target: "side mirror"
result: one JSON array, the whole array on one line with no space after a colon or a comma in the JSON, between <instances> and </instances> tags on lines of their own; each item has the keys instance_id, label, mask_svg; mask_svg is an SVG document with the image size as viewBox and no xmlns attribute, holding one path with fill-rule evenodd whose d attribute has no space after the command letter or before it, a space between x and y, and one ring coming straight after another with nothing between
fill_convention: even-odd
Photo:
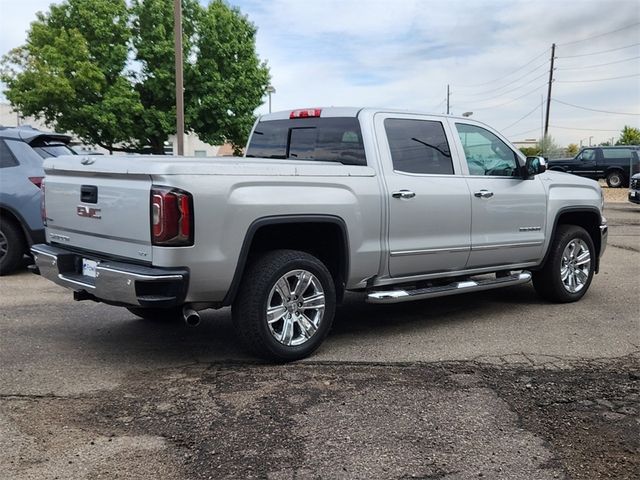
<instances>
[{"instance_id":1,"label":"side mirror","mask_svg":"<svg viewBox=\"0 0 640 480\"><path fill-rule=\"evenodd\" d=\"M525 165L526 172L529 177L537 175L543 173L547 170L547 163L544 157L538 156L533 157L527 157Z\"/></svg>"}]
</instances>

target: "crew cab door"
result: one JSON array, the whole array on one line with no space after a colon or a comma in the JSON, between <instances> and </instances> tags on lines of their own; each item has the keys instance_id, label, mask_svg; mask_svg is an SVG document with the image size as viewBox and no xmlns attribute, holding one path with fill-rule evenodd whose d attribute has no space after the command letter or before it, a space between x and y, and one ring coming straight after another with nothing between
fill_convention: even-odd
<instances>
[{"instance_id":1,"label":"crew cab door","mask_svg":"<svg viewBox=\"0 0 640 480\"><path fill-rule=\"evenodd\" d=\"M528 263L541 259L546 227L546 195L541 179L537 176L530 179L521 179L518 156L513 149L502 139L483 125L455 120L451 120L452 128L457 131L456 143L466 164L465 178L471 193L472 228L471 233L471 251L466 268L476 268Z\"/></svg>"},{"instance_id":2,"label":"crew cab door","mask_svg":"<svg viewBox=\"0 0 640 480\"><path fill-rule=\"evenodd\" d=\"M466 264L470 249L471 208L469 190L464 178L460 175L460 166L456 156L451 154L450 143L451 134L445 118L439 117L380 113L375 116L375 126L386 188L388 211L388 222L389 272L392 277L402 277L414 275L463 269Z\"/></svg>"}]
</instances>

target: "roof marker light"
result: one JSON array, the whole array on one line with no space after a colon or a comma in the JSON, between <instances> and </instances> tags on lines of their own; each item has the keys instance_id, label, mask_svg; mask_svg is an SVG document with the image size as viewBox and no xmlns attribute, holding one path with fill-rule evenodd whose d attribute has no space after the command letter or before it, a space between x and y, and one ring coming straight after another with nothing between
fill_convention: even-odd
<instances>
[{"instance_id":1,"label":"roof marker light","mask_svg":"<svg viewBox=\"0 0 640 480\"><path fill-rule=\"evenodd\" d=\"M305 118L309 118L320 117L322 110L317 108L315 109L302 109L291 111L290 115L290 119Z\"/></svg>"}]
</instances>

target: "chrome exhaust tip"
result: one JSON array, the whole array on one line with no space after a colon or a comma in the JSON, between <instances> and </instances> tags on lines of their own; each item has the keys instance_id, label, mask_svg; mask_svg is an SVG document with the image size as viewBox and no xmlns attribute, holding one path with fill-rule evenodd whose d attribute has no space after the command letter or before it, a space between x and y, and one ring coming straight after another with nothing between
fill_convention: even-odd
<instances>
[{"instance_id":1,"label":"chrome exhaust tip","mask_svg":"<svg viewBox=\"0 0 640 480\"><path fill-rule=\"evenodd\" d=\"M186 306L183 310L183 318L186 324L191 327L195 327L199 325L201 320L199 313L195 310Z\"/></svg>"}]
</instances>

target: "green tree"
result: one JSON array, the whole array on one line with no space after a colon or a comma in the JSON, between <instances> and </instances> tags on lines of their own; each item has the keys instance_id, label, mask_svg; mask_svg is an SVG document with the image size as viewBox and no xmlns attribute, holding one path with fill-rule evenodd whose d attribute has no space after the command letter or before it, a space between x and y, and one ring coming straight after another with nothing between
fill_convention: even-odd
<instances>
[{"instance_id":1,"label":"green tree","mask_svg":"<svg viewBox=\"0 0 640 480\"><path fill-rule=\"evenodd\" d=\"M577 144L573 143L572 143L568 145L566 149L566 152L568 156L574 157L578 154L579 150L579 146Z\"/></svg>"},{"instance_id":2,"label":"green tree","mask_svg":"<svg viewBox=\"0 0 640 480\"><path fill-rule=\"evenodd\" d=\"M27 44L11 51L3 60L2 80L7 84L6 96L23 114L43 118L47 124L61 131L72 131L82 139L109 148L114 144L127 141L136 115L140 110L139 100L128 79L122 75L127 62L127 43L129 39L128 16L125 0L92 0L88 1L73 1L51 6L47 14L38 13L29 31Z\"/></svg>"},{"instance_id":3,"label":"green tree","mask_svg":"<svg viewBox=\"0 0 640 480\"><path fill-rule=\"evenodd\" d=\"M626 125L625 125L621 132L620 136L615 145L640 145L640 129Z\"/></svg>"},{"instance_id":4,"label":"green tree","mask_svg":"<svg viewBox=\"0 0 640 480\"><path fill-rule=\"evenodd\" d=\"M528 157L531 156L536 156L540 153L538 147L520 147L519 149L524 155Z\"/></svg>"},{"instance_id":5,"label":"green tree","mask_svg":"<svg viewBox=\"0 0 640 480\"><path fill-rule=\"evenodd\" d=\"M46 14L38 14L29 31L26 44L12 51L3 58L0 79L8 85L5 94L12 104L24 114L43 118L48 125L58 130L73 132L84 141L118 151L163 153L165 140L175 132L175 79L173 33L173 0L132 0L128 8L126 0L66 0L58 5L52 5ZM196 132L203 140L213 143L231 142L237 150L243 146L254 119L253 111L260 105L269 81L269 73L265 63L258 59L255 48L255 27L238 9L229 7L222 0L216 0L205 8L196 0L183 0L183 53L184 57L186 130Z\"/></svg>"},{"instance_id":6,"label":"green tree","mask_svg":"<svg viewBox=\"0 0 640 480\"><path fill-rule=\"evenodd\" d=\"M190 102L187 111L187 115L195 130L204 141L215 144L225 140L231 143L237 153L244 144L254 121L253 111L262 102L269 80L268 71L265 64L260 62L255 52L255 42L256 28L235 8L230 8L221 1L214 1L206 9L200 19L196 49L199 53L191 69L192 80L187 88L188 97L200 100Z\"/></svg>"},{"instance_id":7,"label":"green tree","mask_svg":"<svg viewBox=\"0 0 640 480\"><path fill-rule=\"evenodd\" d=\"M540 153L539 154L547 158L556 158L562 154L562 150L557 144L552 136L546 135L538 141L537 148Z\"/></svg>"}]
</instances>

